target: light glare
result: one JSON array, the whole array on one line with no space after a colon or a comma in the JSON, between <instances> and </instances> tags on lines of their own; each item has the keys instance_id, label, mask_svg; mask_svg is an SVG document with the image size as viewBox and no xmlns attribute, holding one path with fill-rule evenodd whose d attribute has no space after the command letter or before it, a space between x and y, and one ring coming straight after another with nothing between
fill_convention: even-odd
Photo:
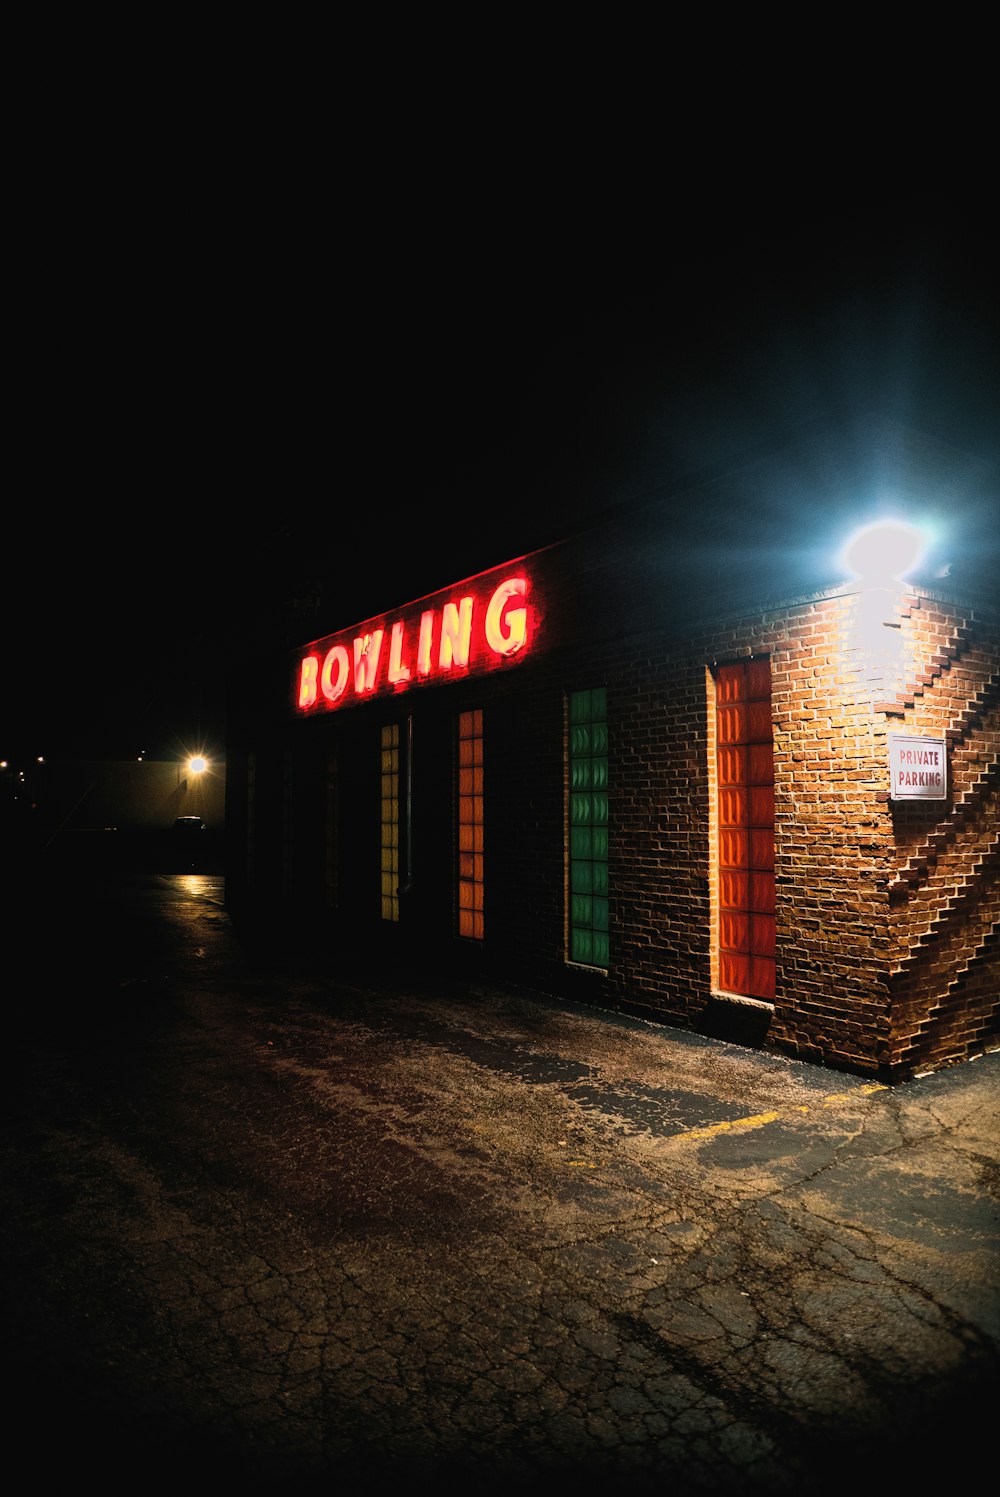
<instances>
[{"instance_id":1,"label":"light glare","mask_svg":"<svg viewBox=\"0 0 1000 1497\"><path fill-rule=\"evenodd\" d=\"M922 559L927 549L927 537L915 526L899 520L880 520L872 522L858 530L847 543L842 554L842 562L854 576L866 581L881 581L900 580L914 569Z\"/></svg>"}]
</instances>

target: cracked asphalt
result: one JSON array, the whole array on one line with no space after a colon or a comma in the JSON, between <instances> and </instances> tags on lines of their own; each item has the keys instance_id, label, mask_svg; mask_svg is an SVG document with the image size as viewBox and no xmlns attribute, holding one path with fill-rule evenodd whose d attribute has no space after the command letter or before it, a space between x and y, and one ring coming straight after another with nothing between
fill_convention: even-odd
<instances>
[{"instance_id":1,"label":"cracked asphalt","mask_svg":"<svg viewBox=\"0 0 1000 1497\"><path fill-rule=\"evenodd\" d=\"M957 1475L986 1442L1000 1391L1000 1054L893 1088L510 988L258 954L225 912L223 879L214 874L47 874L6 880L6 1011L13 1066L5 1092L3 1214L8 1465L30 1469L32 1487L98 1481L103 1491L152 1490L211 1477L254 1490L328 1490L339 1481L374 1489L430 1479L472 1480L480 1490L573 1488L737 1494L820 1493L875 1480L924 1484L937 1469Z\"/></svg>"}]
</instances>

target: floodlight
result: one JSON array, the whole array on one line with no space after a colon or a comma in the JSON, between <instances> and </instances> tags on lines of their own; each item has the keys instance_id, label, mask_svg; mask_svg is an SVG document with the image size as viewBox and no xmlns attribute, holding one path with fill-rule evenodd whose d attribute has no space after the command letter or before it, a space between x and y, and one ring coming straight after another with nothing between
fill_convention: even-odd
<instances>
[{"instance_id":1,"label":"floodlight","mask_svg":"<svg viewBox=\"0 0 1000 1497\"><path fill-rule=\"evenodd\" d=\"M919 564L927 549L927 536L917 527L904 521L890 519L874 521L862 527L850 538L841 555L842 564L856 577L866 582L888 582L901 580Z\"/></svg>"}]
</instances>

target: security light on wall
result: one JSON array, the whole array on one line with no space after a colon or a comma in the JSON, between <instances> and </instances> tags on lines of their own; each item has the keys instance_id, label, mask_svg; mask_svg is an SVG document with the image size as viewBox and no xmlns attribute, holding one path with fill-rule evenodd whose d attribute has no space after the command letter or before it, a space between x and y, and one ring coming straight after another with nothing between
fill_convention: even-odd
<instances>
[{"instance_id":1,"label":"security light on wall","mask_svg":"<svg viewBox=\"0 0 1000 1497\"><path fill-rule=\"evenodd\" d=\"M854 533L841 552L840 561L853 577L865 583L885 585L902 579L919 565L927 552L928 538L919 527L900 520L885 519L871 522Z\"/></svg>"}]
</instances>

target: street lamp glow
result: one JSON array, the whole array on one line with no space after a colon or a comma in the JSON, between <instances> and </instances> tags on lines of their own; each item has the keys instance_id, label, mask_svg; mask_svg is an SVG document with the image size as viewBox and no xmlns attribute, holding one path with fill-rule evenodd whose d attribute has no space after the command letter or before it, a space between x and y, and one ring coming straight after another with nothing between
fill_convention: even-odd
<instances>
[{"instance_id":1,"label":"street lamp glow","mask_svg":"<svg viewBox=\"0 0 1000 1497\"><path fill-rule=\"evenodd\" d=\"M888 582L900 580L916 568L925 555L928 543L926 535L917 527L900 520L878 520L862 527L850 538L841 554L841 562L855 577L867 582Z\"/></svg>"},{"instance_id":2,"label":"street lamp glow","mask_svg":"<svg viewBox=\"0 0 1000 1497\"><path fill-rule=\"evenodd\" d=\"M203 756L197 755L192 757L188 761L188 769L190 773L197 775L204 773L208 767L208 760Z\"/></svg>"}]
</instances>

